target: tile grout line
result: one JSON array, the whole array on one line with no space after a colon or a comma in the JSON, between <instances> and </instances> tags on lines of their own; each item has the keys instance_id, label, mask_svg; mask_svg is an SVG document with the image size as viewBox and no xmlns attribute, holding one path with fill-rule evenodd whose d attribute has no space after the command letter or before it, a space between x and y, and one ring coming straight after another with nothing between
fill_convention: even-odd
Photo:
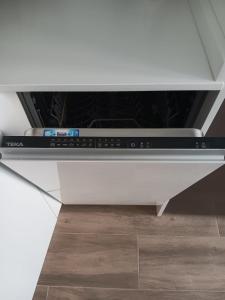
<instances>
[{"instance_id":1,"label":"tile grout line","mask_svg":"<svg viewBox=\"0 0 225 300\"><path fill-rule=\"evenodd\" d=\"M57 226L56 229L57 234L74 235L98 235L109 236L113 235L112 236L116 235L121 236L132 236L135 234L131 232L132 233L108 233L104 232L106 233L100 232L66 232L57 230Z\"/></svg>"},{"instance_id":2,"label":"tile grout line","mask_svg":"<svg viewBox=\"0 0 225 300\"><path fill-rule=\"evenodd\" d=\"M136 237L137 245L137 272L138 276L137 280L138 278L137 285L137 289L139 289L139 283L140 269L139 253L139 242L138 233Z\"/></svg>"},{"instance_id":3,"label":"tile grout line","mask_svg":"<svg viewBox=\"0 0 225 300\"><path fill-rule=\"evenodd\" d=\"M216 216L216 221L218 233L218 237L222 238L221 237L218 221L218 216Z\"/></svg>"},{"instance_id":4,"label":"tile grout line","mask_svg":"<svg viewBox=\"0 0 225 300\"><path fill-rule=\"evenodd\" d=\"M57 227L54 234L76 235L93 235L112 236L131 236L135 234L133 233L111 233L93 232L66 232L57 230ZM161 235L155 234L150 234L144 233L139 235L144 236L155 238L161 237L163 238L167 237L180 238L208 238L219 237L223 237L219 234L218 236L212 235L171 235L165 234ZM219 227L217 226L216 226L217 228ZM217 222L216 225L218 224ZM217 218L216 219L217 221Z\"/></svg>"},{"instance_id":5,"label":"tile grout line","mask_svg":"<svg viewBox=\"0 0 225 300\"><path fill-rule=\"evenodd\" d=\"M45 300L49 299L48 298L49 290L50 286L47 286L47 288L46 299Z\"/></svg>"},{"instance_id":6,"label":"tile grout line","mask_svg":"<svg viewBox=\"0 0 225 300\"><path fill-rule=\"evenodd\" d=\"M213 201L214 215L216 220L216 224L218 236L218 237L222 238L221 237L218 221L218 216L216 212L218 210L216 209L217 207L214 199Z\"/></svg>"},{"instance_id":7,"label":"tile grout line","mask_svg":"<svg viewBox=\"0 0 225 300\"><path fill-rule=\"evenodd\" d=\"M96 287L80 286L62 285L52 285L46 287L54 289L55 288L76 289L87 289L92 290L90 289L97 290L105 290L103 291L112 290L131 291L143 291L162 292L182 292L180 293L187 292L198 292L217 293L224 293L225 295L225 289L223 290L218 290L200 289L160 289L142 288L140 289L134 288L108 287Z\"/></svg>"}]
</instances>

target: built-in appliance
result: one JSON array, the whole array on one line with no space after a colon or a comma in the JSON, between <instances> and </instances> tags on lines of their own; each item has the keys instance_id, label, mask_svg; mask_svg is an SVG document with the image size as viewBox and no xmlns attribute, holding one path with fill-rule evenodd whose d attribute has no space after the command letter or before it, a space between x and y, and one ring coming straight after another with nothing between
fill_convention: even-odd
<instances>
[{"instance_id":1,"label":"built-in appliance","mask_svg":"<svg viewBox=\"0 0 225 300\"><path fill-rule=\"evenodd\" d=\"M225 138L205 138L205 132L212 122L215 108L218 104L218 91L104 91L84 92L45 92L19 93L18 95L31 125L22 136L1 136L1 161L6 165L65 204L83 204L156 205L158 215L161 215L170 199L194 183L224 164L225 146Z\"/></svg>"},{"instance_id":2,"label":"built-in appliance","mask_svg":"<svg viewBox=\"0 0 225 300\"><path fill-rule=\"evenodd\" d=\"M169 200L224 164L224 139L206 138L207 132L225 98L225 0L219 0L118 0L70 0L66 1L42 0L38 1L19 0L15 1L0 1L0 34L1 38L0 55L0 128L3 132L0 143L0 167L3 172L1 193L5 224L10 223L14 235L9 234L10 226L5 226L5 243L7 255L3 255L3 275L6 279L0 298L5 299L32 299L33 294L58 214L60 204L48 197L44 191L65 204L95 204L156 205L158 215L162 214ZM29 193L31 186L13 174L12 170L40 188ZM26 257L23 271L15 258L22 252ZM5 276L5 271L12 274L16 276ZM13 243L17 245L18 251L14 251ZM24 279L26 286L22 284L20 278ZM19 224L18 231L13 229Z\"/></svg>"}]
</instances>

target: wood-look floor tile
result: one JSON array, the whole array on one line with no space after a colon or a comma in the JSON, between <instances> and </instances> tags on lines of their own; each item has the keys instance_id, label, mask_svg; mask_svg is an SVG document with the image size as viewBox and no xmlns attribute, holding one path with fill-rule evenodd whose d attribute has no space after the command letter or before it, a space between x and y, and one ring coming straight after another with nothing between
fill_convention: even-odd
<instances>
[{"instance_id":1,"label":"wood-look floor tile","mask_svg":"<svg viewBox=\"0 0 225 300\"><path fill-rule=\"evenodd\" d=\"M198 238L170 237L166 238L143 236L139 238L139 245L140 249L139 253L140 265L140 269L139 284L140 288L178 290L225 291L225 238L200 237Z\"/></svg>"},{"instance_id":2,"label":"wood-look floor tile","mask_svg":"<svg viewBox=\"0 0 225 300\"><path fill-rule=\"evenodd\" d=\"M136 237L124 235L104 235L86 234L82 235L64 234L54 234L39 280L39 284L56 285L65 285L85 287L114 287L133 288L137 286L137 244Z\"/></svg>"},{"instance_id":3,"label":"wood-look floor tile","mask_svg":"<svg viewBox=\"0 0 225 300\"><path fill-rule=\"evenodd\" d=\"M218 200L216 204L218 209L219 209L217 217L218 224L218 228L220 235L220 236L225 237L225 198L224 200L220 202Z\"/></svg>"},{"instance_id":4,"label":"wood-look floor tile","mask_svg":"<svg viewBox=\"0 0 225 300\"><path fill-rule=\"evenodd\" d=\"M38 285L36 288L33 298L33 300L46 300L48 287L46 286L42 286Z\"/></svg>"},{"instance_id":5,"label":"wood-look floor tile","mask_svg":"<svg viewBox=\"0 0 225 300\"><path fill-rule=\"evenodd\" d=\"M221 236L225 237L225 188L223 192L218 194L223 194L223 196L219 197L217 196L215 199L216 212L217 216L218 228L220 235Z\"/></svg>"},{"instance_id":6,"label":"wood-look floor tile","mask_svg":"<svg viewBox=\"0 0 225 300\"><path fill-rule=\"evenodd\" d=\"M132 232L134 228L133 222L134 214L140 211L138 207L122 206L95 206L91 205L85 206L67 205L63 205L58 220L56 228L56 232L82 233L101 233L126 234ZM149 209L151 215L153 212L152 208Z\"/></svg>"},{"instance_id":7,"label":"wood-look floor tile","mask_svg":"<svg viewBox=\"0 0 225 300\"><path fill-rule=\"evenodd\" d=\"M212 200L201 197L196 193L192 189L177 197L171 201L164 215L161 218L156 216L155 208L151 206L63 206L58 221L56 229L57 232L80 233L102 233L125 234L133 233L154 235L201 236L218 236L218 231L216 219L214 212L214 205Z\"/></svg>"},{"instance_id":8,"label":"wood-look floor tile","mask_svg":"<svg viewBox=\"0 0 225 300\"><path fill-rule=\"evenodd\" d=\"M196 292L161 292L141 290L134 290L100 289L67 288L61 287L52 287L49 289L48 300L225 300L225 293L217 292L212 293Z\"/></svg>"}]
</instances>

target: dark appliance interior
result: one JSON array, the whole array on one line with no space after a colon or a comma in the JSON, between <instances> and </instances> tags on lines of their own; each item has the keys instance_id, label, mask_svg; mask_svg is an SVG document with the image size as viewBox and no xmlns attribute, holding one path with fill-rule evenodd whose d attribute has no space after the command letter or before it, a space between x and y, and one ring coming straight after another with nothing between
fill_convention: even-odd
<instances>
[{"instance_id":1,"label":"dark appliance interior","mask_svg":"<svg viewBox=\"0 0 225 300\"><path fill-rule=\"evenodd\" d=\"M143 91L127 92L32 92L18 93L19 97L27 114L32 127L77 128L190 128L194 127L195 122L207 99L207 107L210 108L215 100L218 93L217 91Z\"/></svg>"}]
</instances>

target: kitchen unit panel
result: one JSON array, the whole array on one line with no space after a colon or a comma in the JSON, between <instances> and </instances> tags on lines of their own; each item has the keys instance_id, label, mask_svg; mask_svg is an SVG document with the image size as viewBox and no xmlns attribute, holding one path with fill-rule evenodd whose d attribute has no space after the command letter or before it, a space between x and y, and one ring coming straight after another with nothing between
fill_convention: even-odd
<instances>
[{"instance_id":1,"label":"kitchen unit panel","mask_svg":"<svg viewBox=\"0 0 225 300\"><path fill-rule=\"evenodd\" d=\"M41 270L48 248L55 226L61 205L61 203L46 195L32 185L31 185L4 166L0 163L0 185L1 189L0 204L0 234L1 238L0 255L0 276L1 280L0 289L0 299L32 299ZM50 208L49 204L54 206L54 211Z\"/></svg>"},{"instance_id":2,"label":"kitchen unit panel","mask_svg":"<svg viewBox=\"0 0 225 300\"><path fill-rule=\"evenodd\" d=\"M56 190L60 188L59 178L58 177L57 162L53 161L36 161L28 160L30 161L18 160L11 160L7 161L4 161L4 164L34 184L44 190L50 192Z\"/></svg>"},{"instance_id":3,"label":"kitchen unit panel","mask_svg":"<svg viewBox=\"0 0 225 300\"><path fill-rule=\"evenodd\" d=\"M152 162L148 161L135 162L123 161L112 161L114 162L104 161L99 162L93 161L83 162L59 162L59 171L60 177L62 198L66 204L99 204L122 205L153 205L160 206L176 195L223 165L223 162L165 161L156 161Z\"/></svg>"},{"instance_id":4,"label":"kitchen unit panel","mask_svg":"<svg viewBox=\"0 0 225 300\"><path fill-rule=\"evenodd\" d=\"M174 90L189 89L220 89L223 85L222 81L217 81L214 77L194 18L188 0L148 0L133 1L95 0L69 0L64 3L60 1L44 0L33 2L26 0L18 0L12 6L10 1L0 1L0 35L2 40L0 62L1 67L0 80L0 91L17 91L82 90L161 90L170 89Z\"/></svg>"}]
</instances>

